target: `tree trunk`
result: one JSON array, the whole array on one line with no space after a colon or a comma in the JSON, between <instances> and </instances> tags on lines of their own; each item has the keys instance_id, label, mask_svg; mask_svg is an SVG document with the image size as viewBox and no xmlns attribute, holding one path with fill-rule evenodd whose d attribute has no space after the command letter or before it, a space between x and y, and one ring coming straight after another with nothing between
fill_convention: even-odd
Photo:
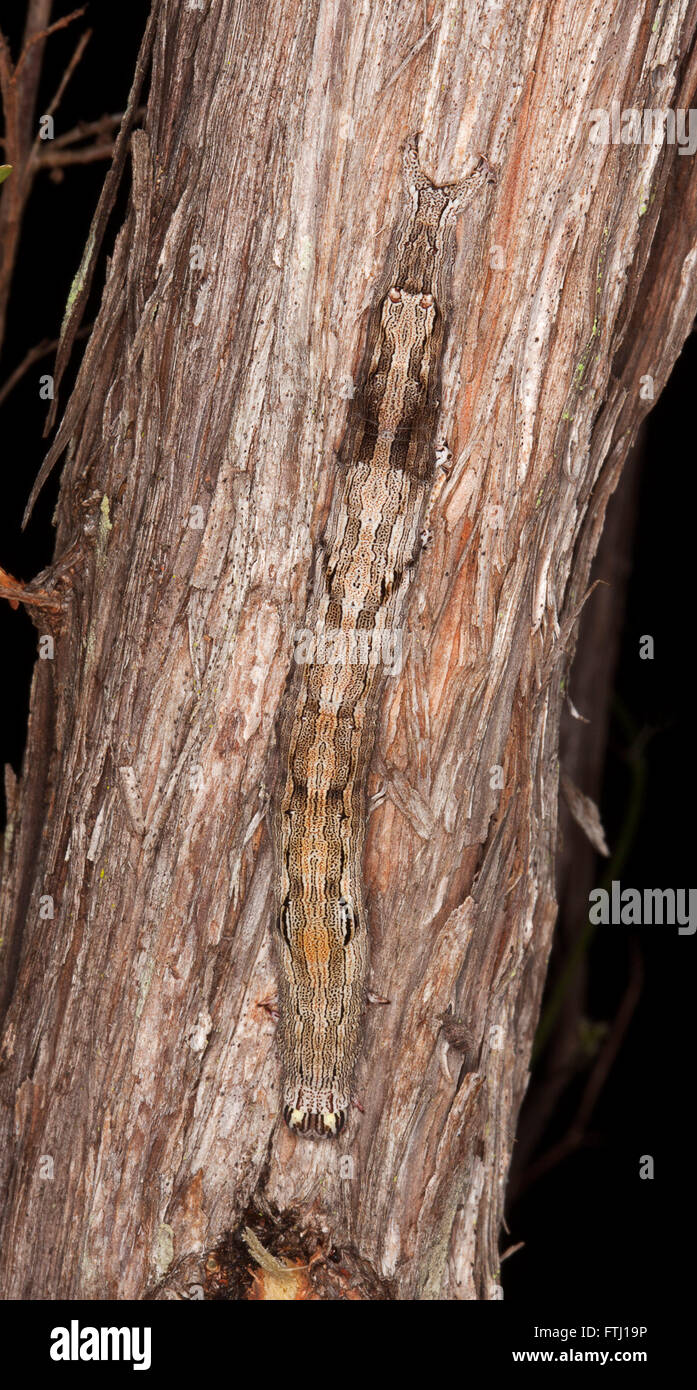
<instances>
[{"instance_id":1,"label":"tree trunk","mask_svg":"<svg viewBox=\"0 0 697 1390\"><path fill-rule=\"evenodd\" d=\"M5 991L2 1097L4 1297L184 1297L192 1284L233 1297L270 1296L288 1258L312 1267L297 1279L297 1296L438 1299L500 1297L498 1244L506 1182L554 925L559 731L578 621L607 505L641 421L666 380L697 310L697 173L670 141L607 143L590 139L598 109L688 109L695 89L695 3L510 0L505 8L285 0L274 8L237 0L209 7L155 0L152 81L144 128L132 136L133 196L109 268L100 312L49 460L65 451L53 567L24 592L43 637L33 690L26 760L13 807L3 889ZM410 600L408 659L385 693L368 789L373 793L364 864L371 928L371 989L388 1003L370 1005L351 1121L339 1141L311 1144L279 1124L279 1063L274 1043L273 866L266 807L278 776L273 727L304 614L313 546L326 515L370 300L402 198L399 147L420 129L420 159L437 183L456 179L483 153L499 178L461 217L437 446L451 455Z\"/></svg>"}]
</instances>

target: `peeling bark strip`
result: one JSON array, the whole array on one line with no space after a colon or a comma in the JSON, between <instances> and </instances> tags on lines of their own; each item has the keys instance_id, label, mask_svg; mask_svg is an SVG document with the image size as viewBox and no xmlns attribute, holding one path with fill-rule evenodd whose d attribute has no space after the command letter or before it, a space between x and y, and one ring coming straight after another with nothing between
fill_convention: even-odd
<instances>
[{"instance_id":1,"label":"peeling bark strip","mask_svg":"<svg viewBox=\"0 0 697 1390\"><path fill-rule=\"evenodd\" d=\"M277 825L279 900L277 947L282 1006L280 1031L284 1070L284 1117L291 1129L314 1136L337 1136L346 1122L362 1017L368 953L367 924L362 884L366 776L374 739L376 704L383 682L385 641L399 628L419 553L435 465L434 423L437 413L454 216L488 177L486 165L459 183L436 188L420 169L415 136L406 143L403 160L409 208L394 241L373 313L358 387L351 406L342 453L345 475L316 554L314 594L308 612L306 630L314 640L309 662L301 667L299 681L291 684L286 734L281 743L287 773ZM339 659L323 660L316 652L333 638Z\"/></svg>"}]
</instances>

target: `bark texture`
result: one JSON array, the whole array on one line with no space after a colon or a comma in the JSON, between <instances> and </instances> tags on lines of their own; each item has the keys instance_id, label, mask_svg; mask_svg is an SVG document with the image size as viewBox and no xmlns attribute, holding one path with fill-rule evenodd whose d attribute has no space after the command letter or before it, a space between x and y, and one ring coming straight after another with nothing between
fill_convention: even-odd
<instances>
[{"instance_id":1,"label":"bark texture","mask_svg":"<svg viewBox=\"0 0 697 1390\"><path fill-rule=\"evenodd\" d=\"M650 400L641 380L663 387L697 310L697 179L694 160L667 143L592 143L593 108L689 108L697 74L693 2L559 0L429 5L283 0L282 4L155 2L151 91L143 128L131 137L133 196L109 268L100 312L50 457L68 451L57 512L56 565L38 580L56 636L54 659L37 661L25 768L15 795L4 882L6 1016L2 1041L3 1296L184 1297L192 1285L243 1297L260 1247L240 1244L240 1225L251 1227L263 1249L296 1259L342 1252L333 1289L310 1276L302 1297L499 1298L498 1244L507 1176L554 925L559 729L575 634L609 498ZM279 1064L274 1044L271 849L265 811L275 777L274 722L304 611L313 541L326 513L368 307L401 196L398 147L416 129L423 163L439 183L457 177L483 152L498 172L497 187L462 217L437 445L453 455L410 607L408 660L386 692L371 776L373 796L366 851L373 991L390 1002L370 1007L354 1116L338 1144L298 1141L279 1124Z\"/></svg>"}]
</instances>

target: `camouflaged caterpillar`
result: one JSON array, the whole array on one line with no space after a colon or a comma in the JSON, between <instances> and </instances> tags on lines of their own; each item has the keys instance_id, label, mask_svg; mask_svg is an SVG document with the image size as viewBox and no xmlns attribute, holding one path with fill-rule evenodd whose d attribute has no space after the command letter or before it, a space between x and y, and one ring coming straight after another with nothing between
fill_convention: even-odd
<instances>
[{"instance_id":1,"label":"camouflaged caterpillar","mask_svg":"<svg viewBox=\"0 0 697 1390\"><path fill-rule=\"evenodd\" d=\"M368 954L367 924L362 885L366 773L373 746L376 715L384 674L361 640L369 633L371 650L399 626L421 545L435 467L435 428L456 214L491 175L484 160L469 178L448 186L434 186L420 169L415 136L403 148L406 212L394 236L371 314L365 351L341 449L342 473L325 530L315 554L313 589L304 623L317 640L320 657L295 669L281 716L280 746L284 778L275 821L278 888L277 947L280 987L280 1041L283 1065L283 1115L292 1131L313 1136L338 1136L346 1122L363 1015ZM328 634L342 638L351 658L327 660L321 643Z\"/></svg>"}]
</instances>

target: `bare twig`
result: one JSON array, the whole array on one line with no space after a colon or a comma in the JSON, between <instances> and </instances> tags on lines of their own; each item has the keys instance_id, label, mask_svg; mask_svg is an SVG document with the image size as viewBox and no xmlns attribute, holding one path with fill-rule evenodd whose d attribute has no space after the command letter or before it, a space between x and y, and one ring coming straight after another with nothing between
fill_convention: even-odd
<instances>
[{"instance_id":1,"label":"bare twig","mask_svg":"<svg viewBox=\"0 0 697 1390\"><path fill-rule=\"evenodd\" d=\"M32 139L34 114L42 62L43 46L49 36L65 28L84 13L84 6L50 24L46 22L50 16L51 0L30 0L22 50L14 66L7 41L0 30L0 91L5 119L5 160L13 166L15 173L0 205L0 346L4 337L4 328L12 278L17 255L24 213L37 169L41 163L50 164L52 160L39 158L40 140L38 134ZM80 37L46 114L54 113L92 33L88 31Z\"/></svg>"},{"instance_id":2,"label":"bare twig","mask_svg":"<svg viewBox=\"0 0 697 1390\"><path fill-rule=\"evenodd\" d=\"M55 351L58 345L58 339L49 340L44 339L27 352L22 360L0 388L0 406L4 402L21 379L35 362ZM82 328L76 336L77 339L87 337L93 325L89 325Z\"/></svg>"},{"instance_id":3,"label":"bare twig","mask_svg":"<svg viewBox=\"0 0 697 1390\"><path fill-rule=\"evenodd\" d=\"M85 13L86 6L82 6L56 21L52 24L32 35L25 45L15 68L14 77L18 77L24 65L31 50L36 43L44 40L54 33L68 26L72 21Z\"/></svg>"},{"instance_id":4,"label":"bare twig","mask_svg":"<svg viewBox=\"0 0 697 1390\"><path fill-rule=\"evenodd\" d=\"M50 144L36 153L36 163L39 168L62 168L72 164L87 164L103 158L112 157L114 149L114 134L122 122L124 113L120 112L115 114L105 115L94 121L82 122L53 140ZM76 151L67 149L82 140L86 140L89 136L102 137L112 133L112 138L108 141L96 137L94 143ZM140 106L134 115L134 123L138 122L144 114L145 108Z\"/></svg>"},{"instance_id":5,"label":"bare twig","mask_svg":"<svg viewBox=\"0 0 697 1390\"><path fill-rule=\"evenodd\" d=\"M0 405L7 398L18 382L35 362L45 356L57 346L57 340L43 340L28 352L18 366L10 375L0 388Z\"/></svg>"},{"instance_id":6,"label":"bare twig","mask_svg":"<svg viewBox=\"0 0 697 1390\"><path fill-rule=\"evenodd\" d=\"M107 143L97 144L78 150L57 151L48 149L39 161L41 167L53 169L66 167L70 165L88 164L103 159L112 158L114 150L114 140Z\"/></svg>"},{"instance_id":7,"label":"bare twig","mask_svg":"<svg viewBox=\"0 0 697 1390\"><path fill-rule=\"evenodd\" d=\"M54 138L51 144L52 150L61 149L93 136L100 136L116 129L120 124L123 118L123 111L113 114L105 114L96 120L92 121L81 121L69 130ZM135 120L143 116L145 108L141 107L136 114Z\"/></svg>"},{"instance_id":8,"label":"bare twig","mask_svg":"<svg viewBox=\"0 0 697 1390\"><path fill-rule=\"evenodd\" d=\"M18 117L23 143L23 157L31 142L31 130L42 66L45 40L33 43L22 73L18 96ZM44 31L50 22L53 5L53 0L27 0L25 23L20 48L20 53L33 37Z\"/></svg>"},{"instance_id":9,"label":"bare twig","mask_svg":"<svg viewBox=\"0 0 697 1390\"><path fill-rule=\"evenodd\" d=\"M10 158L10 151L16 146L17 108L17 94L14 70L8 45L0 29L0 94L2 101L5 119L5 135L3 144L8 154L8 162L14 162Z\"/></svg>"},{"instance_id":10,"label":"bare twig","mask_svg":"<svg viewBox=\"0 0 697 1390\"><path fill-rule=\"evenodd\" d=\"M16 256L24 204L28 195L27 184L22 165L22 144L20 132L18 90L9 50L4 36L0 30L0 90L5 120L5 159L14 169L14 175L9 181L0 206L0 348L4 337L4 326L11 279Z\"/></svg>"},{"instance_id":11,"label":"bare twig","mask_svg":"<svg viewBox=\"0 0 697 1390\"><path fill-rule=\"evenodd\" d=\"M61 338L56 359L54 388L55 394L46 425L46 432L51 429L55 421L58 402L58 389L90 292L95 265L100 250L105 229L114 203L130 145L131 134L140 106L140 96L149 64L157 14L154 7L149 14L137 59L128 102L116 140L112 164L108 171L92 221L86 247L78 273L80 287L72 299L61 329ZM53 447L62 447L57 437L43 464L32 490L23 521L25 526L37 495L55 461Z\"/></svg>"},{"instance_id":12,"label":"bare twig","mask_svg":"<svg viewBox=\"0 0 697 1390\"><path fill-rule=\"evenodd\" d=\"M506 1249L500 1256L500 1263L501 1263L523 1248L525 1248L525 1241L520 1241L506 1248Z\"/></svg>"},{"instance_id":13,"label":"bare twig","mask_svg":"<svg viewBox=\"0 0 697 1390\"><path fill-rule=\"evenodd\" d=\"M10 53L7 43L1 30L0 31L0 93L3 99L3 103L6 107L13 75L13 70Z\"/></svg>"},{"instance_id":14,"label":"bare twig","mask_svg":"<svg viewBox=\"0 0 697 1390\"><path fill-rule=\"evenodd\" d=\"M88 29L81 35L71 58L64 72L54 95L46 110L45 114L50 115L56 111L65 90L77 66L92 35L92 30Z\"/></svg>"}]
</instances>

